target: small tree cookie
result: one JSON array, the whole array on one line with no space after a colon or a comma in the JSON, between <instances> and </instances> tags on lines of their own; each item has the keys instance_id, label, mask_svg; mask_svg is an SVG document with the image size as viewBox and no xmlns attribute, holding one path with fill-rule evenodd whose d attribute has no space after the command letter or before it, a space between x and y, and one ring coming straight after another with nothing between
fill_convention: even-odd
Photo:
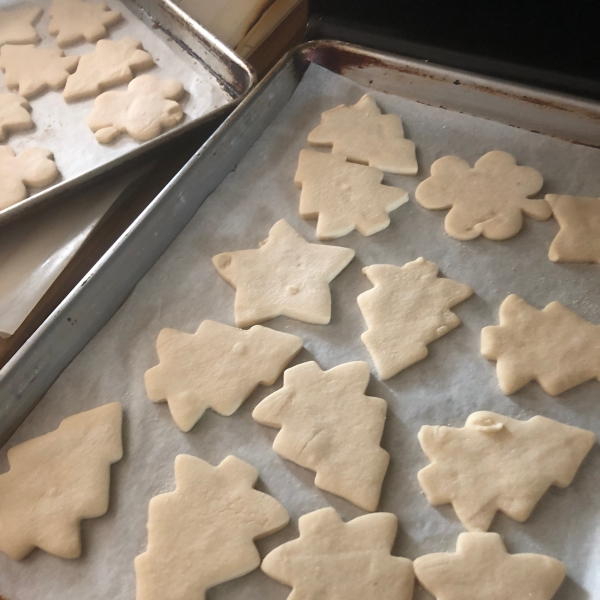
<instances>
[{"instance_id":1,"label":"small tree cookie","mask_svg":"<svg viewBox=\"0 0 600 600\"><path fill-rule=\"evenodd\" d=\"M240 577L256 569L260 564L260 557L253 541L280 530L288 523L289 517L284 507L272 497L253 489L259 475L252 466L233 456L226 457L217 468L198 458L187 455L178 455L175 460L175 477L177 485L175 491L156 496L149 502L148 549L135 559L137 586L136 600L203 600L207 589L223 582Z\"/></svg>"},{"instance_id":2,"label":"small tree cookie","mask_svg":"<svg viewBox=\"0 0 600 600\"><path fill-rule=\"evenodd\" d=\"M308 137L309 145L332 147L333 154L338 154L352 161L372 166L387 172L411 175L415 175L418 169L414 143L404 138L402 122L399 116L390 114L382 115L374 99L368 95L364 95L357 104L350 106L341 105L322 113L321 124L311 131Z\"/></svg>"},{"instance_id":3,"label":"small tree cookie","mask_svg":"<svg viewBox=\"0 0 600 600\"><path fill-rule=\"evenodd\" d=\"M282 429L274 440L273 449L283 457L316 472L315 483L317 487L342 497L367 511L376 511L383 481L389 462L389 454L379 446L386 417L387 404L383 399L364 395L371 374L367 363L357 361L344 364L325 372L314 362L306 362L285 371L283 388L264 399L254 410L253 418L261 424Z\"/></svg>"},{"instance_id":4,"label":"small tree cookie","mask_svg":"<svg viewBox=\"0 0 600 600\"><path fill-rule=\"evenodd\" d=\"M26 130L33 128L34 126L30 113L31 108L26 99L16 94L8 93L0 94L0 142L5 141L11 132Z\"/></svg>"},{"instance_id":5,"label":"small tree cookie","mask_svg":"<svg viewBox=\"0 0 600 600\"><path fill-rule=\"evenodd\" d=\"M324 508L299 517L299 537L276 548L264 558L261 568L268 576L294 589L288 600L405 600L412 600L414 577L412 562L405 558L392 556L391 552L397 532L397 517L389 513L377 513L365 515L344 523L333 508Z\"/></svg>"},{"instance_id":6,"label":"small tree cookie","mask_svg":"<svg viewBox=\"0 0 600 600\"><path fill-rule=\"evenodd\" d=\"M445 220L445 229L447 234L459 240L470 240L482 235L492 240L503 240L515 236L522 227L522 212L537 220L545 220L551 216L551 208L545 200L535 200L527 198L541 189L543 182L541 174L533 168L517 166L514 156L502 151L492 151L481 157L472 169L465 160L455 156L446 156L435 161L431 167L431 176L418 185L415 194L416 200L427 209L436 210L450 209Z\"/></svg>"},{"instance_id":7,"label":"small tree cookie","mask_svg":"<svg viewBox=\"0 0 600 600\"><path fill-rule=\"evenodd\" d=\"M534 417L527 421L520 421L491 412L480 411L470 415L463 428L423 426L418 435L421 446L432 464L418 472L419 482L430 504L435 506L451 503L461 522L468 531L488 531L497 510L520 522L525 521L548 488L553 485L563 488L570 484L583 460L595 443L595 436L592 432L570 426L539 416Z\"/></svg>"},{"instance_id":8,"label":"small tree cookie","mask_svg":"<svg viewBox=\"0 0 600 600\"><path fill-rule=\"evenodd\" d=\"M34 6L26 7L7 10L0 9L0 46L7 44L36 44L40 39L38 33L33 25L42 13L42 9Z\"/></svg>"},{"instance_id":9,"label":"small tree cookie","mask_svg":"<svg viewBox=\"0 0 600 600\"><path fill-rule=\"evenodd\" d=\"M591 379L600 380L600 326L586 321L558 302L551 302L542 310L535 309L513 293L504 300L499 311L500 325L484 327L481 334L481 352L489 360L497 361L497 372L500 388L507 395L515 392L531 381L536 380L547 393L554 396Z\"/></svg>"}]
</instances>

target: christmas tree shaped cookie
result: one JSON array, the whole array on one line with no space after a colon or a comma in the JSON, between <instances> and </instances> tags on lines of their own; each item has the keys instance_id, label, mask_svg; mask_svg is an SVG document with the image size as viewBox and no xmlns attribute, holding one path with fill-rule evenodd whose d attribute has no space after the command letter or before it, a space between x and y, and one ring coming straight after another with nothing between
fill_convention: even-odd
<instances>
[{"instance_id":1,"label":"christmas tree shaped cookie","mask_svg":"<svg viewBox=\"0 0 600 600\"><path fill-rule=\"evenodd\" d=\"M16 94L8 93L0 94L0 142L5 141L9 134L13 132L30 129L34 127L30 112L30 106L26 99Z\"/></svg>"},{"instance_id":2,"label":"christmas tree shaped cookie","mask_svg":"<svg viewBox=\"0 0 600 600\"><path fill-rule=\"evenodd\" d=\"M445 233L459 240L470 240L482 235L491 240L504 240L515 236L521 229L523 220L522 213L538 220L548 219L553 211L545 200L536 200L528 198L542 189L543 181L541 174L533 168L517 166L514 156L502 151L492 151L481 157L472 169L465 160L455 156L446 156L435 161L431 167L431 176L418 185L415 194L416 200L424 207L431 210L441 210L451 208L445 219Z\"/></svg>"},{"instance_id":3,"label":"christmas tree shaped cookie","mask_svg":"<svg viewBox=\"0 0 600 600\"><path fill-rule=\"evenodd\" d=\"M110 465L122 458L121 430L122 412L120 403L112 403L64 419L56 430L18 445L8 450L9 471L0 475L0 550L15 560L21 560L36 547L64 558L77 558L81 555L80 520L102 516L107 511L109 501Z\"/></svg>"},{"instance_id":4,"label":"christmas tree shaped cookie","mask_svg":"<svg viewBox=\"0 0 600 600\"><path fill-rule=\"evenodd\" d=\"M371 374L367 363L357 361L344 364L325 372L314 362L306 362L285 371L283 388L264 399L254 410L253 418L261 424L282 429L274 440L273 449L283 457L316 472L315 483L317 487L342 497L368 511L376 511L383 481L389 462L389 454L379 446L386 417L387 404L383 399L364 395Z\"/></svg>"},{"instance_id":5,"label":"christmas tree shaped cookie","mask_svg":"<svg viewBox=\"0 0 600 600\"><path fill-rule=\"evenodd\" d=\"M352 161L369 165L388 172L402 174L415 175L418 169L415 152L415 146L413 142L404 138L404 132L400 117L390 114L382 115L374 99L368 95L364 95L357 104L349 107L342 105L324 112L320 124L308 136L309 145L332 147L332 152Z\"/></svg>"},{"instance_id":6,"label":"christmas tree shaped cookie","mask_svg":"<svg viewBox=\"0 0 600 600\"><path fill-rule=\"evenodd\" d=\"M289 517L283 506L272 497L253 489L259 474L252 466L233 456L226 457L217 468L198 458L187 455L178 455L175 460L176 489L172 492L156 496L150 500L148 526L148 548L135 561L137 584L136 600L203 600L207 589L223 582L243 576L260 566L260 558L253 541L279 530L288 523Z\"/></svg>"},{"instance_id":7,"label":"christmas tree shaped cookie","mask_svg":"<svg viewBox=\"0 0 600 600\"><path fill-rule=\"evenodd\" d=\"M567 571L566 567L562 562L547 556L536 554L508 554L500 536L496 533L463 533L458 536L456 553L440 553L427 555L417 558L414 562L415 574L422 586L438 600L551 600L563 581Z\"/></svg>"},{"instance_id":8,"label":"christmas tree shaped cookie","mask_svg":"<svg viewBox=\"0 0 600 600\"><path fill-rule=\"evenodd\" d=\"M375 168L347 162L343 156L318 152L311 150L301 150L298 167L295 177L295 184L302 189L300 200L300 215L306 219L318 219L316 232L319 239L328 240L344 236L355 229L367 237L384 229L390 224L389 213L408 201L408 194L402 189L381 184L383 173Z\"/></svg>"},{"instance_id":9,"label":"christmas tree shaped cookie","mask_svg":"<svg viewBox=\"0 0 600 600\"><path fill-rule=\"evenodd\" d=\"M299 537L278 547L266 556L261 566L262 570L272 578L294 589L287 600L405 600L412 600L414 580L412 562L407 559L390 555L397 531L397 517L389 513L377 513L365 515L344 523L333 508L325 508L299 517Z\"/></svg>"},{"instance_id":10,"label":"christmas tree shaped cookie","mask_svg":"<svg viewBox=\"0 0 600 600\"><path fill-rule=\"evenodd\" d=\"M34 6L25 6L21 8L6 10L0 9L0 46L7 44L36 44L40 39L34 26L33 25L42 13L42 9Z\"/></svg>"},{"instance_id":11,"label":"christmas tree shaped cookie","mask_svg":"<svg viewBox=\"0 0 600 600\"><path fill-rule=\"evenodd\" d=\"M505 394L512 394L531 381L536 380L549 395L557 395L573 387L592 379L600 380L600 326L583 319L558 302L552 302L539 311L514 294L504 300L499 310L500 326L483 327L481 335L481 352L489 360L497 360L497 373L500 387Z\"/></svg>"},{"instance_id":12,"label":"christmas tree shaped cookie","mask_svg":"<svg viewBox=\"0 0 600 600\"><path fill-rule=\"evenodd\" d=\"M156 342L160 364L146 372L145 380L148 397L154 401L167 401L173 418L182 431L189 431L208 407L225 416L230 416L237 410L258 384L272 385L286 366L302 348L302 338L257 325L246 331L211 321L205 320L194 335L171 329L162 329Z\"/></svg>"},{"instance_id":13,"label":"christmas tree shaped cookie","mask_svg":"<svg viewBox=\"0 0 600 600\"><path fill-rule=\"evenodd\" d=\"M309 323L328 324L331 317L331 298L329 284L349 263L354 256L354 250L346 248L307 243L283 218L271 228L268 238L255 249L223 253L213 257L213 264L220 275L236 289L235 306L235 319L237 327L245 327L283 315Z\"/></svg>"},{"instance_id":14,"label":"christmas tree shaped cookie","mask_svg":"<svg viewBox=\"0 0 600 600\"><path fill-rule=\"evenodd\" d=\"M527 421L520 421L491 412L482 411L471 414L462 428L423 426L418 437L423 450L432 463L417 474L428 501L434 506L451 503L463 525L470 531L487 531L497 511L501 511L519 522L526 520L542 496L550 486L567 487L572 481L583 460L595 443L595 437L592 432L570 426L539 416L534 417Z\"/></svg>"},{"instance_id":15,"label":"christmas tree shaped cookie","mask_svg":"<svg viewBox=\"0 0 600 600\"><path fill-rule=\"evenodd\" d=\"M438 277L438 267L433 263L420 258L401 267L390 265L372 265L364 268L363 272L375 287L359 295L357 301L369 328L361 337L372 357L380 377L385 380L426 357L428 353L427 344L441 337L459 325L461 320L449 309L473 295L472 288L452 280Z\"/></svg>"}]
</instances>

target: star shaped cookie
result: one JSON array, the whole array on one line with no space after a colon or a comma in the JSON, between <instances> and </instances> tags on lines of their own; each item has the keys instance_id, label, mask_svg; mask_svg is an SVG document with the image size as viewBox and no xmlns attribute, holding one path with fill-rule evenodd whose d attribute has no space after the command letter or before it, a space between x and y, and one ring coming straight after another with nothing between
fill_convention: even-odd
<instances>
[{"instance_id":1,"label":"star shaped cookie","mask_svg":"<svg viewBox=\"0 0 600 600\"><path fill-rule=\"evenodd\" d=\"M5 141L9 134L13 132L30 129L34 127L30 112L31 108L26 99L16 94L10 93L0 94L0 142Z\"/></svg>"},{"instance_id":2,"label":"star shaped cookie","mask_svg":"<svg viewBox=\"0 0 600 600\"><path fill-rule=\"evenodd\" d=\"M40 39L33 24L39 17L42 13L42 9L38 7L32 6L18 9L6 10L0 9L0 46L7 44L28 44L37 43Z\"/></svg>"}]
</instances>

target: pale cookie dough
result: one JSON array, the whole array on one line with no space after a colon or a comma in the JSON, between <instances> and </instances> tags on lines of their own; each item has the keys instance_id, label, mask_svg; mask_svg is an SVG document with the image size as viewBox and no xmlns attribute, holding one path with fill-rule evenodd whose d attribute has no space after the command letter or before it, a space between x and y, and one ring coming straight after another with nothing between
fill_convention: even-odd
<instances>
[{"instance_id":1,"label":"pale cookie dough","mask_svg":"<svg viewBox=\"0 0 600 600\"><path fill-rule=\"evenodd\" d=\"M259 248L219 254L213 258L213 264L220 275L236 289L234 310L236 325L242 328L283 315L305 322L317 324L328 324L331 317L331 298L329 283L347 266L354 256L354 250L342 247L311 244L296 232L283 218L271 228L268 238L259 244Z\"/></svg>"},{"instance_id":2,"label":"pale cookie dough","mask_svg":"<svg viewBox=\"0 0 600 600\"><path fill-rule=\"evenodd\" d=\"M147 550L134 560L137 581L136 600L203 600L207 589L226 581L240 577L256 569L260 564L260 557L253 541L280 530L288 523L289 517L284 507L272 497L253 489L258 477L257 469L237 458L229 455L216 468L201 459L188 455L178 455L175 460L176 489L172 492L159 495L151 499L149 506Z\"/></svg>"},{"instance_id":3,"label":"pale cookie dough","mask_svg":"<svg viewBox=\"0 0 600 600\"><path fill-rule=\"evenodd\" d=\"M27 148L16 155L13 149L9 146L0 146L0 210L7 208L26 198L29 194L26 186L33 187L44 187L53 182L59 175L56 165L52 158L52 153L48 150L40 148Z\"/></svg>"},{"instance_id":4,"label":"pale cookie dough","mask_svg":"<svg viewBox=\"0 0 600 600\"><path fill-rule=\"evenodd\" d=\"M435 506L451 503L460 521L468 531L487 531L498 510L520 523L527 519L540 499L550 486L567 487L572 481L583 460L595 443L594 433L539 416L534 417L527 421L520 421L491 412L481 411L470 414L463 428L439 426L423 426L418 435L422 449L432 463L418 473L419 482L430 504Z\"/></svg>"},{"instance_id":5,"label":"pale cookie dough","mask_svg":"<svg viewBox=\"0 0 600 600\"><path fill-rule=\"evenodd\" d=\"M283 388L264 399L255 409L252 416L258 423L282 429L274 439L273 450L283 457L316 472L315 483L317 487L342 497L367 511L375 511L378 505L383 481L389 462L389 455L380 445L386 417L387 404L383 399L364 395L371 375L367 363L358 361L344 364L324 372L315 362L306 362L285 371Z\"/></svg>"},{"instance_id":6,"label":"pale cookie dough","mask_svg":"<svg viewBox=\"0 0 600 600\"><path fill-rule=\"evenodd\" d=\"M449 309L471 296L474 291L468 286L450 279L437 277L438 269L434 263L419 258L400 267L385 264L368 266L362 269L374 288L358 295L357 302L369 329L360 336L371 355L381 380L388 379L408 367L425 358L428 354L427 344L441 337L459 325L461 320Z\"/></svg>"},{"instance_id":7,"label":"pale cookie dough","mask_svg":"<svg viewBox=\"0 0 600 600\"><path fill-rule=\"evenodd\" d=\"M76 69L79 60L79 56L65 56L59 48L38 48L32 45L17 46L13 45L5 45L0 50L0 67L5 73L5 83L8 88L17 88L20 95L28 99L49 90L59 90L63 88L69 75Z\"/></svg>"},{"instance_id":8,"label":"pale cookie dough","mask_svg":"<svg viewBox=\"0 0 600 600\"><path fill-rule=\"evenodd\" d=\"M561 562L548 556L536 554L508 554L500 536L496 533L463 533L458 536L456 553L444 553L430 554L417 558L414 562L415 574L422 586L438 600L551 600L565 578L567 571L566 566Z\"/></svg>"},{"instance_id":9,"label":"pale cookie dough","mask_svg":"<svg viewBox=\"0 0 600 600\"><path fill-rule=\"evenodd\" d=\"M299 162L294 181L297 187L302 189L300 200L300 215L306 219L318 219L316 231L318 239L327 240L338 238L347 234L355 229L364 236L372 235L388 227L390 223L389 213L408 201L408 193L400 188L381 184L383 177L382 171L371 167L347 162L342 156L302 149L299 156Z\"/></svg>"},{"instance_id":10,"label":"pale cookie dough","mask_svg":"<svg viewBox=\"0 0 600 600\"><path fill-rule=\"evenodd\" d=\"M600 326L585 320L558 302L551 302L542 311L533 307L514 294L507 297L500 307L499 315L500 325L484 327L481 333L481 353L489 360L497 361L497 375L501 390L508 395L514 393L531 381L536 380L549 395L557 395L584 382L594 379L600 380Z\"/></svg>"},{"instance_id":11,"label":"pale cookie dough","mask_svg":"<svg viewBox=\"0 0 600 600\"><path fill-rule=\"evenodd\" d=\"M94 51L81 57L76 71L68 77L63 93L63 98L68 102L94 97L107 89L130 82L133 78L133 71L139 71L151 68L155 64L151 55L142 49L142 43L129 37L117 41L109 40L98 40Z\"/></svg>"},{"instance_id":12,"label":"pale cookie dough","mask_svg":"<svg viewBox=\"0 0 600 600\"><path fill-rule=\"evenodd\" d=\"M157 346L160 364L145 372L145 384L149 398L154 401L167 401L174 420L182 431L189 431L209 407L224 416L231 416L258 385L273 385L286 366L302 348L302 338L256 325L246 332L214 321L207 320L202 322L195 335L171 329L162 329L158 337Z\"/></svg>"},{"instance_id":13,"label":"pale cookie dough","mask_svg":"<svg viewBox=\"0 0 600 600\"><path fill-rule=\"evenodd\" d=\"M104 144L109 143L126 131L134 140L147 141L160 135L163 129L171 127L180 122L185 115L178 101L184 94L183 85L175 79L160 80L151 75L142 75L132 80L129 84L127 92L117 91L106 91L95 99L93 110L87 121L89 127L95 134L97 141Z\"/></svg>"},{"instance_id":14,"label":"pale cookie dough","mask_svg":"<svg viewBox=\"0 0 600 600\"><path fill-rule=\"evenodd\" d=\"M431 167L431 176L417 186L415 197L419 204L430 210L441 210L451 208L445 219L445 229L448 235L460 240L470 240L482 235L491 240L503 240L513 237L521 230L523 221L522 212L538 221L548 219L553 211L545 200L535 200L527 197L541 190L543 183L542 175L533 168L517 166L514 156L502 151L492 151L481 157L472 169L465 160L455 156L446 156L435 161Z\"/></svg>"},{"instance_id":15,"label":"pale cookie dough","mask_svg":"<svg viewBox=\"0 0 600 600\"><path fill-rule=\"evenodd\" d=\"M120 460L122 456L121 430L122 410L120 403L116 402L74 415L63 420L56 430L8 449L9 471L0 475L0 550L15 560L23 559L36 547L63 558L78 558L81 553L80 520L102 516L106 513L109 503L110 465Z\"/></svg>"},{"instance_id":16,"label":"pale cookie dough","mask_svg":"<svg viewBox=\"0 0 600 600\"><path fill-rule=\"evenodd\" d=\"M554 216L561 228L551 244L548 255L550 260L554 262L584 262L600 264L600 198L584 197L551 194L544 197L550 205Z\"/></svg>"},{"instance_id":17,"label":"pale cookie dough","mask_svg":"<svg viewBox=\"0 0 600 600\"><path fill-rule=\"evenodd\" d=\"M369 165L387 172L411 175L415 175L418 170L414 143L405 138L401 118L393 114L382 115L374 99L368 95L364 95L355 105L349 107L342 105L322 113L321 124L311 131L308 137L309 145L332 147L333 154L338 154L352 161Z\"/></svg>"},{"instance_id":18,"label":"pale cookie dough","mask_svg":"<svg viewBox=\"0 0 600 600\"><path fill-rule=\"evenodd\" d=\"M276 548L264 558L261 568L268 576L293 589L287 600L412 600L414 577L412 562L405 558L392 556L391 552L397 532L398 521L395 515L388 513L377 513L361 516L345 523L333 508L324 508L299 517L299 537Z\"/></svg>"},{"instance_id":19,"label":"pale cookie dough","mask_svg":"<svg viewBox=\"0 0 600 600\"><path fill-rule=\"evenodd\" d=\"M107 28L120 22L123 18L121 12L109 9L108 5L103 2L92 3L79 0L53 0L49 13L51 18L47 29L51 35L56 36L57 45L62 48L85 41L93 43L107 36Z\"/></svg>"},{"instance_id":20,"label":"pale cookie dough","mask_svg":"<svg viewBox=\"0 0 600 600\"><path fill-rule=\"evenodd\" d=\"M0 46L7 44L36 44L40 39L34 26L33 25L42 13L42 9L34 6L6 10L0 9Z\"/></svg>"},{"instance_id":21,"label":"pale cookie dough","mask_svg":"<svg viewBox=\"0 0 600 600\"><path fill-rule=\"evenodd\" d=\"M31 107L26 99L16 94L10 93L0 93L0 142L5 141L10 133L30 129L34 127L30 113Z\"/></svg>"}]
</instances>

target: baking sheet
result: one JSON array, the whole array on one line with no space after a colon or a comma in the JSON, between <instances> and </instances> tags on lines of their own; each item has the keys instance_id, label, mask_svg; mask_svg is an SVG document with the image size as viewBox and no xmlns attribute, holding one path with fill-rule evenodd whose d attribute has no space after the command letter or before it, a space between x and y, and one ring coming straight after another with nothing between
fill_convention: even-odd
<instances>
[{"instance_id":1,"label":"baking sheet","mask_svg":"<svg viewBox=\"0 0 600 600\"><path fill-rule=\"evenodd\" d=\"M105 599L123 600L135 597L134 557L145 549L148 500L158 493L173 489L173 460L178 453L190 453L216 464L231 452L253 464L262 476L258 488L276 496L289 510L293 522L282 531L257 543L262 554L297 535L298 516L330 504L347 520L363 513L358 507L314 487L314 474L277 456L270 447L277 431L257 424L250 417L255 404L282 384L257 390L234 416L225 419L209 410L189 434L177 430L166 405L149 402L143 387L143 371L158 363L154 343L161 328L172 327L193 333L204 318L233 324L234 290L214 272L210 258L220 252L257 246L274 222L283 217L310 241L316 241L313 222L304 222L298 215L299 192L292 183L298 155L324 109L358 100L364 91L359 85L312 65L291 100L234 171L205 202L187 227L141 282L120 310L70 365L2 451L0 469L6 469L6 448L56 428L64 417L117 399L124 404L124 460L112 467L111 504L106 516L83 522L84 557L69 562L36 550L19 564L0 554L0 592L11 600ZM420 169L418 177L386 176L386 181L407 188L412 200L391 214L391 227L367 239L355 232L331 243L355 248L357 257L332 283L332 322L327 326L310 325L279 317L267 325L303 337L306 346L292 364L314 359L325 369L352 360L371 360L359 337L365 328L355 297L371 287L360 271L364 265L384 262L401 265L420 256L436 262L444 275L473 286L475 295L454 309L464 324L429 346L429 357L384 383L373 376L367 393L386 399L389 409L382 445L392 455L379 510L395 512L400 522L394 553L413 559L428 552L452 551L462 527L450 507L430 508L421 492L415 474L428 463L415 437L422 424L462 425L469 414L477 410L492 410L523 419L539 414L600 433L600 384L590 381L553 399L533 383L508 399L498 388L495 367L479 353L480 328L497 322L498 306L509 293L516 293L538 308L558 299L586 319L600 324L599 266L552 264L546 252L559 226L552 220L540 224L527 218L522 232L512 240L459 242L443 234L444 211L431 213L414 203L414 190L436 158L454 152L472 162L487 150L500 149L514 153L519 163L535 167L545 176L544 193L600 195L600 151L373 91L382 109L402 115L407 137L416 142ZM600 450L596 444L567 490L549 489L528 521L522 525L498 514L490 530L501 532L510 552L538 552L557 557L567 564L570 575L556 596L558 600L600 599L600 527L597 494L600 484ZM283 600L291 591L258 571L210 590L208 600L257 598ZM415 598L428 597L420 590Z\"/></svg>"}]
</instances>

